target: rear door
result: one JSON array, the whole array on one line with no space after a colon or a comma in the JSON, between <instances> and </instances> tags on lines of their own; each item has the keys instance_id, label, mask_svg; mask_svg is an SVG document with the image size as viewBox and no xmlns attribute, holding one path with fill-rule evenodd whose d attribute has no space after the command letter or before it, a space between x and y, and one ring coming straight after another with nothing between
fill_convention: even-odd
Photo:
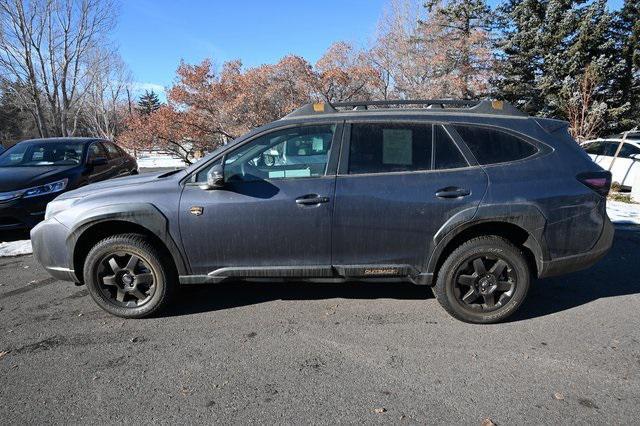
<instances>
[{"instance_id":1,"label":"rear door","mask_svg":"<svg viewBox=\"0 0 640 426\"><path fill-rule=\"evenodd\" d=\"M125 158L122 154L113 143L104 140L103 144L109 156L109 166L110 170L109 174L109 178L125 176L129 174L129 170L127 168L125 164Z\"/></svg>"},{"instance_id":2,"label":"rear door","mask_svg":"<svg viewBox=\"0 0 640 426\"><path fill-rule=\"evenodd\" d=\"M87 179L88 183L93 183L108 179L111 175L111 171L109 163L108 164L109 158L105 149L101 142L96 141L90 144L87 154L87 164L89 168L88 178ZM103 164L92 165L93 161L103 159L107 162Z\"/></svg>"},{"instance_id":3,"label":"rear door","mask_svg":"<svg viewBox=\"0 0 640 426\"><path fill-rule=\"evenodd\" d=\"M613 166L611 168L612 180L617 182L626 187L632 187L640 166L640 162L633 157L635 155L640 155L640 149L632 144L624 142L617 157L613 162ZM611 143L616 146L617 149L618 142Z\"/></svg>"},{"instance_id":4,"label":"rear door","mask_svg":"<svg viewBox=\"0 0 640 426\"><path fill-rule=\"evenodd\" d=\"M404 275L421 270L434 235L451 216L465 209L476 210L485 192L488 180L481 167L471 166L443 125L424 122L352 122L346 128L336 186L332 249L333 265L346 276Z\"/></svg>"}]
</instances>

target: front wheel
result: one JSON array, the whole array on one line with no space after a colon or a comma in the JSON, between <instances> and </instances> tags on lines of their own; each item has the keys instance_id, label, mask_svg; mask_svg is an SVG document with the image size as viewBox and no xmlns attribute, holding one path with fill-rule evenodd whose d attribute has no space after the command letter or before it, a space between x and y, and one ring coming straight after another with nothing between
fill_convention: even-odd
<instances>
[{"instance_id":1,"label":"front wheel","mask_svg":"<svg viewBox=\"0 0 640 426\"><path fill-rule=\"evenodd\" d=\"M530 270L522 251L505 239L497 236L485 236L469 240L453 251L445 261L439 271L437 281L433 290L437 299L446 311L456 318L469 323L494 323L505 319L516 311L525 299L530 283Z\"/></svg>"},{"instance_id":2,"label":"front wheel","mask_svg":"<svg viewBox=\"0 0 640 426\"><path fill-rule=\"evenodd\" d=\"M84 279L91 296L100 307L114 315L127 318L139 318L151 315L167 304L175 289L175 275L169 265L172 265L159 250L142 235L136 234L123 234L110 237L98 242L88 254L84 267Z\"/></svg>"}]
</instances>

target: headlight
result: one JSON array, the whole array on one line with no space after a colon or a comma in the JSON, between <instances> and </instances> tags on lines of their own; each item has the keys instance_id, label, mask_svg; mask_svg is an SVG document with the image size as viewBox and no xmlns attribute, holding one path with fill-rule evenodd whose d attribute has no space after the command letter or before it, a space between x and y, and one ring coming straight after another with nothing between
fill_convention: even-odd
<instances>
[{"instance_id":1,"label":"headlight","mask_svg":"<svg viewBox=\"0 0 640 426\"><path fill-rule=\"evenodd\" d=\"M39 186L23 190L23 197L28 198L43 195L59 192L65 189L69 180L65 178L59 181L54 182Z\"/></svg>"},{"instance_id":2,"label":"headlight","mask_svg":"<svg viewBox=\"0 0 640 426\"><path fill-rule=\"evenodd\" d=\"M10 192L0 193L0 202L4 202L13 200L19 198L23 193L23 191L14 191Z\"/></svg>"},{"instance_id":3,"label":"headlight","mask_svg":"<svg viewBox=\"0 0 640 426\"><path fill-rule=\"evenodd\" d=\"M49 203L46 208L45 221L72 206L75 202L82 197L76 197L74 198L69 198L61 200L55 200Z\"/></svg>"}]
</instances>

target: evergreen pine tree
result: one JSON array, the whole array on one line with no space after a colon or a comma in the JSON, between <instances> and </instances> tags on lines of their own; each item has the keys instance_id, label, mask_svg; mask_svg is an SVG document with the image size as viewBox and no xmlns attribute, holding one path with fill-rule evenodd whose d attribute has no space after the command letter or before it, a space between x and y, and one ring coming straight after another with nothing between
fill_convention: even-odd
<instances>
[{"instance_id":1,"label":"evergreen pine tree","mask_svg":"<svg viewBox=\"0 0 640 426\"><path fill-rule=\"evenodd\" d=\"M544 104L537 79L540 74L543 61L543 49L538 42L539 37L546 10L546 1L534 0L510 0L497 9L497 28L502 35L497 42L497 66L499 78L494 82L497 89L496 96L512 103L527 113L534 114L541 110Z\"/></svg>"},{"instance_id":2,"label":"evergreen pine tree","mask_svg":"<svg viewBox=\"0 0 640 426\"><path fill-rule=\"evenodd\" d=\"M613 26L612 37L615 42L614 49L617 54L616 59L619 65L618 72L615 76L613 89L616 105L624 110L621 118L615 131L625 131L640 125L640 3L636 0L625 0L622 9L616 13Z\"/></svg>"},{"instance_id":3,"label":"evergreen pine tree","mask_svg":"<svg viewBox=\"0 0 640 426\"><path fill-rule=\"evenodd\" d=\"M530 114L567 119L567 103L569 99L575 100L577 91L581 90L588 70L589 87L593 90L589 97L593 103L593 114L597 113L604 122L614 118L616 110L603 103L611 96L611 83L605 76L615 70L615 47L610 35L612 16L607 10L606 0L587 1L583 0L510 0L499 9L501 36L498 43L498 63L500 78L496 81L497 95L511 101ZM603 115L603 108L608 115Z\"/></svg>"},{"instance_id":4,"label":"evergreen pine tree","mask_svg":"<svg viewBox=\"0 0 640 426\"><path fill-rule=\"evenodd\" d=\"M578 77L570 72L570 52L577 30L580 18L574 0L549 0L546 5L545 15L541 25L537 41L541 50L542 62L537 86L540 92L542 102L538 114L544 116L563 118L561 93L566 84L569 84L567 78Z\"/></svg>"},{"instance_id":5,"label":"evergreen pine tree","mask_svg":"<svg viewBox=\"0 0 640 426\"><path fill-rule=\"evenodd\" d=\"M141 114L148 115L156 111L160 108L161 104L157 95L153 90L149 91L147 90L144 95L141 96L138 102L138 110Z\"/></svg>"}]
</instances>

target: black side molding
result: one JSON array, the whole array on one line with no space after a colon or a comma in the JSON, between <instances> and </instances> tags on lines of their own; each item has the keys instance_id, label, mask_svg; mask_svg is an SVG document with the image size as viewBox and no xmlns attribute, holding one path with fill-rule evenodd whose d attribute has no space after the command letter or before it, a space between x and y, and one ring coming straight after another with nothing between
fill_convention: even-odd
<instances>
[{"instance_id":1,"label":"black side molding","mask_svg":"<svg viewBox=\"0 0 640 426\"><path fill-rule=\"evenodd\" d=\"M291 280L326 282L342 282L350 280L373 281L387 280L391 279L408 281L420 285L430 285L432 281L432 274L422 274L414 267L410 265L337 265L333 266L325 265L303 266L247 267L229 267L217 269L206 275L186 275L180 276L180 284L186 285L199 284L213 284L228 280L272 280L276 281Z\"/></svg>"}]
</instances>

